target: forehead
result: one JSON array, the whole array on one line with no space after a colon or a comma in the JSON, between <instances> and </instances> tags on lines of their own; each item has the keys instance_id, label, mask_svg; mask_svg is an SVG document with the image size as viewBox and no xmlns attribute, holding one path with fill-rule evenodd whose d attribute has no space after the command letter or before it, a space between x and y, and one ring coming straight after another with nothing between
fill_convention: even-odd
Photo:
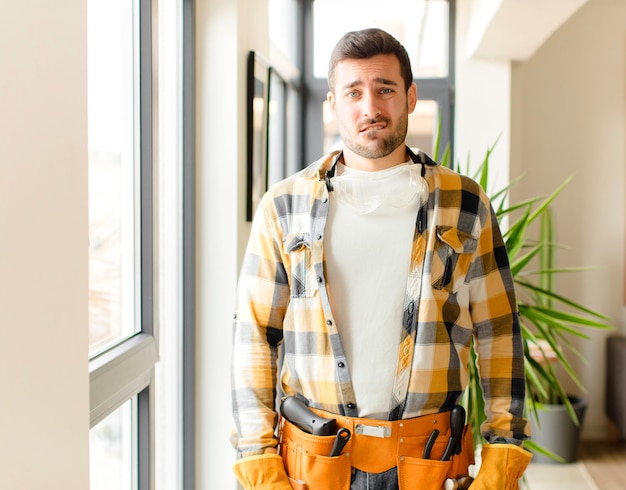
<instances>
[{"instance_id":1,"label":"forehead","mask_svg":"<svg viewBox=\"0 0 626 490\"><path fill-rule=\"evenodd\" d=\"M374 82L384 79L394 82L401 86L404 83L400 68L400 63L396 56L391 54L384 54L364 59L354 59L350 58L340 61L337 65L335 71L335 84L337 88Z\"/></svg>"}]
</instances>

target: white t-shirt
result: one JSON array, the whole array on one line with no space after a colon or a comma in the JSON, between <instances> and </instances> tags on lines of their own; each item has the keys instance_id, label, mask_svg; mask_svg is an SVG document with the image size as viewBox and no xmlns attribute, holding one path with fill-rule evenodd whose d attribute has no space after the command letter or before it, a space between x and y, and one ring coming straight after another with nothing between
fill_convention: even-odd
<instances>
[{"instance_id":1,"label":"white t-shirt","mask_svg":"<svg viewBox=\"0 0 626 490\"><path fill-rule=\"evenodd\" d=\"M332 191L325 243L328 285L332 309L346 354L355 393L359 417L382 418L389 412L401 338L403 309L412 243L419 200L399 208L384 202L371 213L361 214L345 204ZM338 163L337 176L355 172L359 177L380 180L375 187L386 186L396 190L407 177L398 166L375 172L368 172L352 169Z\"/></svg>"}]
</instances>

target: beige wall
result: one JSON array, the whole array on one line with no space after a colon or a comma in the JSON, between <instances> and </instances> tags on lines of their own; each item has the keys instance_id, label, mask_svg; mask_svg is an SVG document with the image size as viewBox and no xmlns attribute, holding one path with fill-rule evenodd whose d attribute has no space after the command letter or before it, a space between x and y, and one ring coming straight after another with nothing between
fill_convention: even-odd
<instances>
[{"instance_id":1,"label":"beige wall","mask_svg":"<svg viewBox=\"0 0 626 490\"><path fill-rule=\"evenodd\" d=\"M0 384L0 486L3 490L56 489L88 489L89 409L88 362L87 255L88 249L87 190L86 2L82 0L35 0L27 2L2 2L0 8Z\"/></svg>"},{"instance_id":2,"label":"beige wall","mask_svg":"<svg viewBox=\"0 0 626 490\"><path fill-rule=\"evenodd\" d=\"M517 197L548 193L572 173L576 177L555 203L559 242L569 245L570 249L559 252L559 266L587 265L598 266L597 270L561 276L558 283L560 291L578 301L609 315L623 332L624 291L626 147L626 2L619 0L591 0L570 18L528 61L514 64L512 72L511 177L528 174L512 196ZM592 342L579 342L579 347L588 364L580 361L575 363L588 392L590 404L582 437L597 438L605 435L604 401L605 333L591 332Z\"/></svg>"},{"instance_id":3,"label":"beige wall","mask_svg":"<svg viewBox=\"0 0 626 490\"><path fill-rule=\"evenodd\" d=\"M490 191L504 187L509 180L509 168L511 109L510 103L511 65L509 60L480 59L470 56L469 47L471 41L472 23L475 17L472 7L476 8L471 2L457 2L456 72L455 95L455 162L465 169L467 161L473 169L481 164L487 150L493 147L490 170Z\"/></svg>"},{"instance_id":4,"label":"beige wall","mask_svg":"<svg viewBox=\"0 0 626 490\"><path fill-rule=\"evenodd\" d=\"M199 0L195 3L197 114L196 120L197 264L196 330L197 362L196 444L197 452L196 488L204 490L237 488L231 468L235 454L228 440L233 423L231 409L230 377L231 329L235 290L240 261L250 228L245 219L246 160L246 105L246 60L249 49L267 53L268 43L267 1L254 0Z\"/></svg>"}]
</instances>

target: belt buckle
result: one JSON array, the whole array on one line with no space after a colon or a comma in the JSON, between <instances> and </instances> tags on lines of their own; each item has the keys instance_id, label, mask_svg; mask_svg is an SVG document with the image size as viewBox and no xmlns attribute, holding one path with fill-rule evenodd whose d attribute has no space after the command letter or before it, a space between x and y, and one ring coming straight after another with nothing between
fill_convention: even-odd
<instances>
[{"instance_id":1,"label":"belt buckle","mask_svg":"<svg viewBox=\"0 0 626 490\"><path fill-rule=\"evenodd\" d=\"M385 426L379 426L360 424L356 424L355 429L356 434L381 438L391 437L391 427Z\"/></svg>"}]
</instances>

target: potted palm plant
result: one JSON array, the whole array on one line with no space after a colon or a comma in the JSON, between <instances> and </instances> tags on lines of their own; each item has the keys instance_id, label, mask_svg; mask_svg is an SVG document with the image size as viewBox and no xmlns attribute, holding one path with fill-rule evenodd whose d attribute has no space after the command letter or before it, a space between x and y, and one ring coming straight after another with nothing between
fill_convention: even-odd
<instances>
[{"instance_id":1,"label":"potted palm plant","mask_svg":"<svg viewBox=\"0 0 626 490\"><path fill-rule=\"evenodd\" d=\"M579 355L570 338L576 337L587 339L586 328L612 329L609 317L556 293L555 275L562 273L579 272L584 268L567 268L557 269L554 265L556 252L559 248L554 237L554 219L550 205L569 183L571 176L546 197L536 196L514 203L507 203L508 191L519 179L490 196L499 223L508 218L510 224L503 232L516 288L524 348L527 385L527 415L533 425L533 439L526 442L526 447L535 453L535 461L548 462L566 462L573 461L586 400L568 395L556 370L560 367L584 393L583 387L569 360L567 355ZM464 398L464 402L477 446L484 442L480 433L480 426L485 419L484 407L476 364L476 357L472 348L469 377L470 381ZM473 177L486 191L489 175L489 160L495 144L487 151L481 164ZM450 152L447 146L440 159L442 165L449 166ZM556 412L564 416L565 422L558 422L544 415ZM439 141L437 137L433 154L438 155ZM563 436L566 429L573 430L572 436ZM564 449L558 442L567 442ZM557 441L553 441L550 436L556 436Z\"/></svg>"},{"instance_id":2,"label":"potted palm plant","mask_svg":"<svg viewBox=\"0 0 626 490\"><path fill-rule=\"evenodd\" d=\"M553 213L549 206L542 214L540 220L540 249L538 253L539 269L541 273L537 275L537 285L523 282L534 309L519 312L533 327L534 337L528 338L529 355L526 371L533 381L528 383L528 403L534 418L533 442L535 446L535 461L540 463L571 462L575 460L578 440L587 405L586 399L566 393L558 379L556 370L560 365L583 392L585 391L565 354L565 349L578 356L577 350L570 341L570 337L588 338L580 327L610 328L607 317L557 295L555 277L556 273L581 271L580 268L559 269L555 268L555 254L558 246L555 238ZM567 305L571 309L587 316L563 315L564 311L554 308L558 305ZM552 454L539 453L536 448L544 449Z\"/></svg>"}]
</instances>

